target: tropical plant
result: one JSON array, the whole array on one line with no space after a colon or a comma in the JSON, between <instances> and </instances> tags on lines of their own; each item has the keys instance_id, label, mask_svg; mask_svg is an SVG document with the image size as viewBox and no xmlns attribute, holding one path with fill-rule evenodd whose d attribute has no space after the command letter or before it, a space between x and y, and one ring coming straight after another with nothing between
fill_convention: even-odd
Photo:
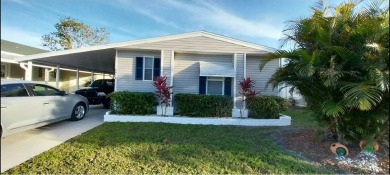
<instances>
[{"instance_id":1,"label":"tropical plant","mask_svg":"<svg viewBox=\"0 0 390 175\"><path fill-rule=\"evenodd\" d=\"M323 1L319 1L312 7L313 13L310 17L288 22L288 27L284 30L286 37L283 44L293 43L293 47L290 51L280 50L267 56L269 60L287 58L288 62L283 68L278 69L269 82L274 87L287 83L297 90L305 99L309 109L313 111L319 121L324 124L338 136L338 141L346 143L353 141L365 140L366 144L372 146L374 142L378 141L388 132L389 120L389 13L388 0L376 0L372 1L348 1L333 7L326 5ZM265 64L259 66L261 71Z\"/></svg>"},{"instance_id":2,"label":"tropical plant","mask_svg":"<svg viewBox=\"0 0 390 175\"><path fill-rule=\"evenodd\" d=\"M56 31L42 36L43 41L42 45L49 48L51 51L64 50L89 46L104 44L108 42L109 37L109 33L103 28L95 28L82 22L76 20L69 17L63 18L59 22L55 24Z\"/></svg>"},{"instance_id":3,"label":"tropical plant","mask_svg":"<svg viewBox=\"0 0 390 175\"><path fill-rule=\"evenodd\" d=\"M159 76L154 78L153 85L154 86L156 87L157 91L155 91L155 95L159 98L159 102L161 109L161 111L163 111L162 115L165 116L166 114L167 107L171 106L170 105L171 99L171 93L172 95L171 88L172 90L173 86L167 86L166 82L167 78L166 76ZM165 106L165 110L163 110L163 103Z\"/></svg>"},{"instance_id":4,"label":"tropical plant","mask_svg":"<svg viewBox=\"0 0 390 175\"><path fill-rule=\"evenodd\" d=\"M244 78L241 82L240 80L239 85L241 89L239 93L240 95L241 93L241 100L242 102L240 110L240 115L241 119L243 116L243 112L246 108L246 105L250 106L248 105L250 104L246 104L250 98L254 97L259 93L252 89L253 88L255 83L254 80L251 80L250 77L246 77L248 78Z\"/></svg>"}]
</instances>

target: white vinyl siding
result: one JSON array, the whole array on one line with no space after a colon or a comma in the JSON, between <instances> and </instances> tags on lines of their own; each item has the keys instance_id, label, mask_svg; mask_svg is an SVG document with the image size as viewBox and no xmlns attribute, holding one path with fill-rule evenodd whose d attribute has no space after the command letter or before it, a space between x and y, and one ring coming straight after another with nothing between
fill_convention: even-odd
<instances>
[{"instance_id":1,"label":"white vinyl siding","mask_svg":"<svg viewBox=\"0 0 390 175\"><path fill-rule=\"evenodd\" d=\"M164 53L162 61L161 65L162 63L163 74L160 76L166 76L167 78L167 84L170 85L171 77L171 59L173 55L172 54L172 50L164 50L163 55Z\"/></svg>"},{"instance_id":2,"label":"white vinyl siding","mask_svg":"<svg viewBox=\"0 0 390 175\"><path fill-rule=\"evenodd\" d=\"M117 89L117 91L121 91L144 92L153 92L155 91L155 87L153 86L151 81L136 81L135 78L136 61L136 57L142 57L147 56L160 57L161 55L161 51L138 51L122 50L118 50L117 58L117 65L118 65L116 73Z\"/></svg>"},{"instance_id":3,"label":"white vinyl siding","mask_svg":"<svg viewBox=\"0 0 390 175\"><path fill-rule=\"evenodd\" d=\"M176 53L174 63L174 76L173 83L174 89L173 87L174 94L182 93L186 93L199 94L199 76L200 72L199 61L212 62L216 64L221 63L231 63L233 66L233 55L220 55L198 54L192 54Z\"/></svg>"},{"instance_id":4,"label":"white vinyl siding","mask_svg":"<svg viewBox=\"0 0 390 175\"><path fill-rule=\"evenodd\" d=\"M165 50L185 51L194 52L203 52L232 53L230 54L237 53L265 53L257 49L251 48L244 46L231 43L204 36L198 36L196 37L192 37L180 39L176 39L165 41L155 42L136 45L125 47L124 48L152 49Z\"/></svg>"},{"instance_id":5,"label":"white vinyl siding","mask_svg":"<svg viewBox=\"0 0 390 175\"><path fill-rule=\"evenodd\" d=\"M260 73L259 66L264 60L259 56L247 56L247 67L246 65L247 73L247 77L251 77L255 82L255 88L254 88L256 91L261 93L261 95L271 96L277 96L278 94L278 89L272 90L273 88L270 84L268 88L266 88L266 84L273 74L275 73L279 66L279 60L274 60L266 64L266 65L262 71Z\"/></svg>"}]
</instances>

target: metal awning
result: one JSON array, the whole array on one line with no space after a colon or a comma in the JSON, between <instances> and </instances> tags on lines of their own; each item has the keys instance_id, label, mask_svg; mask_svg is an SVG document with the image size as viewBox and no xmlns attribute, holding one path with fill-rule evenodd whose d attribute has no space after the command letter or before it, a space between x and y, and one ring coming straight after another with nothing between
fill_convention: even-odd
<instances>
[{"instance_id":1,"label":"metal awning","mask_svg":"<svg viewBox=\"0 0 390 175\"><path fill-rule=\"evenodd\" d=\"M206 62L199 62L200 66L200 76L217 77L235 77L235 75L234 68L232 63L224 63Z\"/></svg>"}]
</instances>

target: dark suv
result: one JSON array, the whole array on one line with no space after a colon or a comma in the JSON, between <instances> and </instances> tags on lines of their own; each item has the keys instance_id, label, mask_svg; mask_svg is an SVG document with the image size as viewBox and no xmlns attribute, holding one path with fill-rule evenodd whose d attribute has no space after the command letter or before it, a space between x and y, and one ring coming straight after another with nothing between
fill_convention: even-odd
<instances>
[{"instance_id":1,"label":"dark suv","mask_svg":"<svg viewBox=\"0 0 390 175\"><path fill-rule=\"evenodd\" d=\"M100 79L92 82L88 87L80 89L75 91L75 94L78 94L83 96L87 98L90 105L94 105L103 104L104 108L109 109L110 107L110 99L105 96L114 91L114 87L115 81L114 79Z\"/></svg>"}]
</instances>

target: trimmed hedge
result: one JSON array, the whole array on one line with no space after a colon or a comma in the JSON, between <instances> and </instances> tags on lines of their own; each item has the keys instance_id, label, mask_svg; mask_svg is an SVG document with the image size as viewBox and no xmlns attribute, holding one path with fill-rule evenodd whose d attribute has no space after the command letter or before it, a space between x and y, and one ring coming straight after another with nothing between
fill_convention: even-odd
<instances>
[{"instance_id":1,"label":"trimmed hedge","mask_svg":"<svg viewBox=\"0 0 390 175\"><path fill-rule=\"evenodd\" d=\"M287 109L288 105L289 104L287 99L277 96L270 96L268 97L272 97L278 104L281 109L281 111L285 111Z\"/></svg>"},{"instance_id":2,"label":"trimmed hedge","mask_svg":"<svg viewBox=\"0 0 390 175\"><path fill-rule=\"evenodd\" d=\"M120 91L118 92L114 92L108 95L110 97L112 105L111 106L111 113L114 114L137 115L141 115L154 114L155 112L155 108L157 104L155 95L151 92L136 92Z\"/></svg>"},{"instance_id":3,"label":"trimmed hedge","mask_svg":"<svg viewBox=\"0 0 390 175\"><path fill-rule=\"evenodd\" d=\"M248 101L250 112L249 117L252 118L271 119L275 119L279 118L281 112L287 109L287 100L281 97L273 96L257 96L259 97L254 97L248 100Z\"/></svg>"},{"instance_id":4,"label":"trimmed hedge","mask_svg":"<svg viewBox=\"0 0 390 175\"><path fill-rule=\"evenodd\" d=\"M232 97L213 95L188 94L176 94L174 99L175 101L175 108L181 116L198 117L229 117L231 116L233 101Z\"/></svg>"}]
</instances>

